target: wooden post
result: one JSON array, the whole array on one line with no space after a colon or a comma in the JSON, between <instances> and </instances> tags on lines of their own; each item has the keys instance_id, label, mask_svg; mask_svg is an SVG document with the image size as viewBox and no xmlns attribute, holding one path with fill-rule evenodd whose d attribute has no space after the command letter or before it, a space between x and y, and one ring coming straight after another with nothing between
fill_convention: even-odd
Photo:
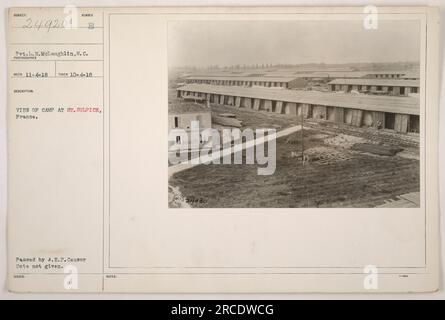
<instances>
[{"instance_id":1,"label":"wooden post","mask_svg":"<svg viewBox=\"0 0 445 320\"><path fill-rule=\"evenodd\" d=\"M344 109L340 107L335 107L334 112L334 121L337 123L344 123Z\"/></svg>"},{"instance_id":2,"label":"wooden post","mask_svg":"<svg viewBox=\"0 0 445 320\"><path fill-rule=\"evenodd\" d=\"M405 133L408 131L409 115L403 114L395 114L395 122L394 127L395 131L403 133Z\"/></svg>"},{"instance_id":3,"label":"wooden post","mask_svg":"<svg viewBox=\"0 0 445 320\"><path fill-rule=\"evenodd\" d=\"M303 117L306 119L311 117L312 106L308 104L302 104L302 107Z\"/></svg>"},{"instance_id":4,"label":"wooden post","mask_svg":"<svg viewBox=\"0 0 445 320\"><path fill-rule=\"evenodd\" d=\"M285 105L285 113L291 115L297 115L297 107L296 103L288 102Z\"/></svg>"},{"instance_id":5,"label":"wooden post","mask_svg":"<svg viewBox=\"0 0 445 320\"><path fill-rule=\"evenodd\" d=\"M362 123L362 121L363 111L361 110L354 109L352 112L352 125L360 127Z\"/></svg>"},{"instance_id":6,"label":"wooden post","mask_svg":"<svg viewBox=\"0 0 445 320\"><path fill-rule=\"evenodd\" d=\"M283 101L277 101L276 104L276 108L275 112L279 114L281 114L282 113Z\"/></svg>"},{"instance_id":7,"label":"wooden post","mask_svg":"<svg viewBox=\"0 0 445 320\"><path fill-rule=\"evenodd\" d=\"M241 104L242 106L250 109L251 107L252 109L252 99L250 98L243 98L242 100L242 104Z\"/></svg>"},{"instance_id":8,"label":"wooden post","mask_svg":"<svg viewBox=\"0 0 445 320\"><path fill-rule=\"evenodd\" d=\"M260 106L260 99L256 98L254 100L254 108L255 110L259 110Z\"/></svg>"},{"instance_id":9,"label":"wooden post","mask_svg":"<svg viewBox=\"0 0 445 320\"><path fill-rule=\"evenodd\" d=\"M405 87L405 95L409 95L411 92L411 87Z\"/></svg>"},{"instance_id":10,"label":"wooden post","mask_svg":"<svg viewBox=\"0 0 445 320\"><path fill-rule=\"evenodd\" d=\"M235 106L239 108L241 105L241 97L237 96L235 100Z\"/></svg>"}]
</instances>

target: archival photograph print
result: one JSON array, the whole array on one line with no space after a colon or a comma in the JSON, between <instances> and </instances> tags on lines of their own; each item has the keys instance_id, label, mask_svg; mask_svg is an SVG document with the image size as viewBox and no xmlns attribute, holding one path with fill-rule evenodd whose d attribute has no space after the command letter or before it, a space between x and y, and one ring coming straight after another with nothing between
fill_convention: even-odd
<instances>
[{"instance_id":1,"label":"archival photograph print","mask_svg":"<svg viewBox=\"0 0 445 320\"><path fill-rule=\"evenodd\" d=\"M420 133L423 128L420 109L420 24L418 20L380 20L375 24L357 20L318 20L172 21L168 22L168 154L169 208L378 208L382 207L405 208L420 206Z\"/></svg>"}]
</instances>

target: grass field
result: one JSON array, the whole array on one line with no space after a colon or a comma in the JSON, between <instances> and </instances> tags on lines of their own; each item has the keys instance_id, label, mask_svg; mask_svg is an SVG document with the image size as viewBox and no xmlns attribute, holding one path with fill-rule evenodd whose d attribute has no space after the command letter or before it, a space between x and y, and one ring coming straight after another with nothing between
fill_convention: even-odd
<instances>
[{"instance_id":1,"label":"grass field","mask_svg":"<svg viewBox=\"0 0 445 320\"><path fill-rule=\"evenodd\" d=\"M398 156L381 156L350 150L352 143L368 140L356 136L341 134L326 127L318 129L314 128L304 131L304 150L307 160L303 166L301 155L301 133L296 133L277 140L277 160L275 174L268 176L257 176L257 165L201 165L175 174L169 181L170 185L178 187L183 197L194 207L229 208L294 207L375 207L402 194L419 191L419 160Z\"/></svg>"}]
</instances>

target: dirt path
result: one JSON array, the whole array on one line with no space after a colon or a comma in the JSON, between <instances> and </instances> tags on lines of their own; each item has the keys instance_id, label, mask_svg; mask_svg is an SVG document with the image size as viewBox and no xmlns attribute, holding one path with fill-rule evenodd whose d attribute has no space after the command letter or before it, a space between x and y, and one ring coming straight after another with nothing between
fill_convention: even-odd
<instances>
[{"instance_id":1,"label":"dirt path","mask_svg":"<svg viewBox=\"0 0 445 320\"><path fill-rule=\"evenodd\" d=\"M230 150L226 149L217 152L208 156L200 157L199 163L183 163L171 166L168 169L168 178L170 179L174 174L194 167L202 164L207 163L220 158L224 155L228 154L232 154L235 152L235 148L231 147ZM268 136L267 138L261 139L260 138L248 141L243 143L241 151L244 151L245 149L260 145L265 142L280 138L294 133L299 131L303 128L300 124L299 125L284 129L278 132L274 135Z\"/></svg>"},{"instance_id":2,"label":"dirt path","mask_svg":"<svg viewBox=\"0 0 445 320\"><path fill-rule=\"evenodd\" d=\"M396 200L390 200L384 202L386 203L377 207L384 208L412 208L410 207L418 208L420 205L420 192L410 192L412 193L403 194L399 196L398 196Z\"/></svg>"}]
</instances>

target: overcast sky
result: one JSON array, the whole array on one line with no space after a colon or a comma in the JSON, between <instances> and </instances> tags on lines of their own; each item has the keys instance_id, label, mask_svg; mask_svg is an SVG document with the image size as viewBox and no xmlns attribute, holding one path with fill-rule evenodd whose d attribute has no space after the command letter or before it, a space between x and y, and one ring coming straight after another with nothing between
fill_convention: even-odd
<instances>
[{"instance_id":1,"label":"overcast sky","mask_svg":"<svg viewBox=\"0 0 445 320\"><path fill-rule=\"evenodd\" d=\"M420 61L420 38L419 31L420 25L418 21L379 21L377 30L365 30L362 21L357 21L201 21L170 22L168 27L169 43L168 57L170 66L182 66L186 65L201 67L216 64L221 66L238 64L287 63L297 64L310 63L388 62L405 61Z\"/></svg>"}]
</instances>

